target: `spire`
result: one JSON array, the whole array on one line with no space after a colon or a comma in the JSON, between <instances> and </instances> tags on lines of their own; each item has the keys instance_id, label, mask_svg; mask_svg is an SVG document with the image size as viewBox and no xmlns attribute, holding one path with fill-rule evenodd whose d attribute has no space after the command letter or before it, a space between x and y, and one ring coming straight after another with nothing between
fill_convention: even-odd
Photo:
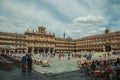
<instances>
[{"instance_id":1,"label":"spire","mask_svg":"<svg viewBox=\"0 0 120 80\"><path fill-rule=\"evenodd\" d=\"M106 34L109 33L109 30L107 25L106 28L105 32Z\"/></svg>"},{"instance_id":2,"label":"spire","mask_svg":"<svg viewBox=\"0 0 120 80\"><path fill-rule=\"evenodd\" d=\"M65 32L64 30L63 36L65 39Z\"/></svg>"}]
</instances>

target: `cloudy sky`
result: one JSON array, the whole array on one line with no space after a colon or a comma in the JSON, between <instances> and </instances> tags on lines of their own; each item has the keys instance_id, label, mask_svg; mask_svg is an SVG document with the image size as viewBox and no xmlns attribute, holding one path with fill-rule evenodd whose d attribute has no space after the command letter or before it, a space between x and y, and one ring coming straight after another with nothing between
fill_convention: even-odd
<instances>
[{"instance_id":1,"label":"cloudy sky","mask_svg":"<svg viewBox=\"0 0 120 80\"><path fill-rule=\"evenodd\" d=\"M56 37L63 37L63 33L65 32L66 33L66 37L70 36L75 39L78 38L80 38L86 36L97 34L102 34L106 28L106 27L111 31L120 31L120 0L0 0L0 31L7 32L24 33L27 29L36 31L38 27L39 26L43 26L45 27L47 32L55 33Z\"/></svg>"}]
</instances>

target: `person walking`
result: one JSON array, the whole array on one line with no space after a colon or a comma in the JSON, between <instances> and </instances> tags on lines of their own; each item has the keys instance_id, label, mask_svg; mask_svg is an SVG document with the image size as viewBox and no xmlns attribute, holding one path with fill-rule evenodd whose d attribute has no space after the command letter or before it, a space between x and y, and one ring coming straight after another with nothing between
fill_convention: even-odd
<instances>
[{"instance_id":1,"label":"person walking","mask_svg":"<svg viewBox=\"0 0 120 80\"><path fill-rule=\"evenodd\" d=\"M32 59L30 55L28 55L27 62L28 68L28 72L31 72L32 70Z\"/></svg>"},{"instance_id":2,"label":"person walking","mask_svg":"<svg viewBox=\"0 0 120 80\"><path fill-rule=\"evenodd\" d=\"M22 58L22 72L26 72L27 59L27 55L24 55Z\"/></svg>"},{"instance_id":3,"label":"person walking","mask_svg":"<svg viewBox=\"0 0 120 80\"><path fill-rule=\"evenodd\" d=\"M92 58L92 53L90 52L88 56L89 60L93 59Z\"/></svg>"}]
</instances>

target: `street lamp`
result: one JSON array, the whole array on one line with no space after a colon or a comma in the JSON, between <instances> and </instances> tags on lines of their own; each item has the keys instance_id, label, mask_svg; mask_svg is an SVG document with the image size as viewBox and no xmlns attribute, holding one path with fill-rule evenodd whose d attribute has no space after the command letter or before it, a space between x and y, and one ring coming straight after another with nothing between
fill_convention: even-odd
<instances>
[{"instance_id":1,"label":"street lamp","mask_svg":"<svg viewBox=\"0 0 120 80\"><path fill-rule=\"evenodd\" d=\"M67 39L67 40L69 43L69 55L70 53L70 42L72 39L69 35Z\"/></svg>"}]
</instances>

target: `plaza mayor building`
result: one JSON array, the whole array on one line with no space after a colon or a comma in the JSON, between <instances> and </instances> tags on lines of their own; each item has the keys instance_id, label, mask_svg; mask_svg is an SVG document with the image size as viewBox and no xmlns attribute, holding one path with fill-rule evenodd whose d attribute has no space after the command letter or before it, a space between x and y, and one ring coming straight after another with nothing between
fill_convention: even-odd
<instances>
[{"instance_id":1,"label":"plaza mayor building","mask_svg":"<svg viewBox=\"0 0 120 80\"><path fill-rule=\"evenodd\" d=\"M109 32L108 28L107 30L106 28L105 33L96 35L89 36L78 39L71 39L70 37L66 38L65 39L65 34L63 34L64 38L56 37L55 38L55 34L47 33L45 27L41 26L40 28L39 26L37 31L31 31L27 30L24 34L12 33L4 32L0 32L0 53L5 53L3 54L10 53L30 53L34 54L39 53L63 53L76 52L80 52L84 51L89 52L108 52L114 50L120 50L120 31L113 32Z\"/></svg>"}]
</instances>

